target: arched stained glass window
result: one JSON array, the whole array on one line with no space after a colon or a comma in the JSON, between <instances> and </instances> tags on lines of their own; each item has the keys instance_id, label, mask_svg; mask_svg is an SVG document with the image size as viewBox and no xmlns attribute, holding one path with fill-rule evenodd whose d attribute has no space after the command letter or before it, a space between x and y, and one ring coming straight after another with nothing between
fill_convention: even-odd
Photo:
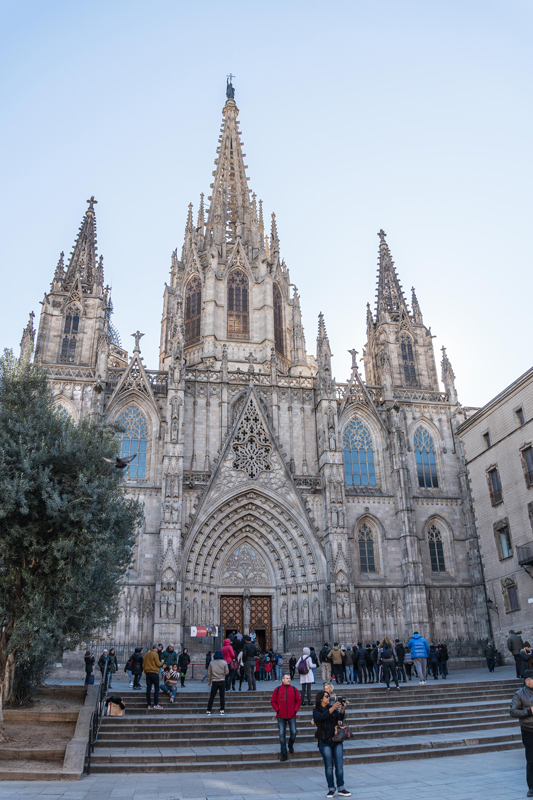
<instances>
[{"instance_id":1,"label":"arched stained glass window","mask_svg":"<svg viewBox=\"0 0 533 800\"><path fill-rule=\"evenodd\" d=\"M344 453L345 481L346 486L376 486L376 479L372 439L368 429L359 419L353 418L344 431L343 443Z\"/></svg>"},{"instance_id":2,"label":"arched stained glass window","mask_svg":"<svg viewBox=\"0 0 533 800\"><path fill-rule=\"evenodd\" d=\"M429 529L428 536L430 559L432 572L445 572L446 570L445 561L441 531L433 524Z\"/></svg>"},{"instance_id":3,"label":"arched stained glass window","mask_svg":"<svg viewBox=\"0 0 533 800\"><path fill-rule=\"evenodd\" d=\"M135 454L136 458L126 466L126 477L130 479L144 479L146 471L146 461L148 428L146 419L137 406L131 404L120 416L118 420L125 430L117 436L121 442L120 457L128 457Z\"/></svg>"},{"instance_id":4,"label":"arched stained glass window","mask_svg":"<svg viewBox=\"0 0 533 800\"><path fill-rule=\"evenodd\" d=\"M76 346L77 342L76 338L79 330L80 314L80 309L76 306L69 306L66 311L63 335L60 357L60 363L74 363L75 359Z\"/></svg>"},{"instance_id":5,"label":"arched stained glass window","mask_svg":"<svg viewBox=\"0 0 533 800\"><path fill-rule=\"evenodd\" d=\"M274 283L273 292L274 327L275 350L282 355L284 355L283 319L282 306L282 296L278 285Z\"/></svg>"},{"instance_id":6,"label":"arched stained glass window","mask_svg":"<svg viewBox=\"0 0 533 800\"><path fill-rule=\"evenodd\" d=\"M249 339L249 296L248 278L242 270L236 269L230 273L228 280L228 338L233 339Z\"/></svg>"},{"instance_id":7,"label":"arched stained glass window","mask_svg":"<svg viewBox=\"0 0 533 800\"><path fill-rule=\"evenodd\" d=\"M427 430L422 427L418 427L414 435L414 443L419 485L420 488L438 488L438 479L436 466L435 451L433 439Z\"/></svg>"},{"instance_id":8,"label":"arched stained glass window","mask_svg":"<svg viewBox=\"0 0 533 800\"><path fill-rule=\"evenodd\" d=\"M372 530L367 523L363 523L359 529L358 538L360 565L361 572L369 573L370 572L376 572L375 558L374 553L374 538Z\"/></svg>"},{"instance_id":9,"label":"arched stained glass window","mask_svg":"<svg viewBox=\"0 0 533 800\"><path fill-rule=\"evenodd\" d=\"M415 387L418 385L417 381L412 340L408 333L403 332L400 337L400 341L401 363L403 367L405 387Z\"/></svg>"},{"instance_id":10,"label":"arched stained glass window","mask_svg":"<svg viewBox=\"0 0 533 800\"><path fill-rule=\"evenodd\" d=\"M185 347L194 344L200 341L201 324L201 282L199 276L193 276L187 284L185 295Z\"/></svg>"}]
</instances>

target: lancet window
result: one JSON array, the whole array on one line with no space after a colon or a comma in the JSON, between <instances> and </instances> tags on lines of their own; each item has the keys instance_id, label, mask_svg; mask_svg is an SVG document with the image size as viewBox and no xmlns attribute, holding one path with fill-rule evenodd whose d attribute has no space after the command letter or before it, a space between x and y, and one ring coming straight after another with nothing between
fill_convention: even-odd
<instances>
[{"instance_id":1,"label":"lancet window","mask_svg":"<svg viewBox=\"0 0 533 800\"><path fill-rule=\"evenodd\" d=\"M201 324L201 282L199 276L194 276L187 282L185 297L185 345L188 346L196 343L200 341Z\"/></svg>"},{"instance_id":2,"label":"lancet window","mask_svg":"<svg viewBox=\"0 0 533 800\"><path fill-rule=\"evenodd\" d=\"M284 355L283 319L282 304L282 296L278 285L274 283L273 292L274 329L275 350L282 355Z\"/></svg>"},{"instance_id":3,"label":"lancet window","mask_svg":"<svg viewBox=\"0 0 533 800\"><path fill-rule=\"evenodd\" d=\"M428 536L429 551L432 571L437 573L446 571L445 559L443 546L442 535L440 529L436 525L432 525L429 529Z\"/></svg>"},{"instance_id":4,"label":"lancet window","mask_svg":"<svg viewBox=\"0 0 533 800\"><path fill-rule=\"evenodd\" d=\"M147 446L148 427L146 419L137 406L130 404L119 417L118 420L125 430L118 435L121 444L120 457L128 457L134 455L137 457L126 466L126 477L132 480L143 480L146 475L146 468Z\"/></svg>"},{"instance_id":5,"label":"lancet window","mask_svg":"<svg viewBox=\"0 0 533 800\"><path fill-rule=\"evenodd\" d=\"M66 311L63 335L60 357L60 363L74 363L75 359L76 350L80 319L80 309L76 306L69 306Z\"/></svg>"},{"instance_id":6,"label":"lancet window","mask_svg":"<svg viewBox=\"0 0 533 800\"><path fill-rule=\"evenodd\" d=\"M247 275L241 269L235 269L230 274L228 280L228 338L233 339L249 339L249 288Z\"/></svg>"},{"instance_id":7,"label":"lancet window","mask_svg":"<svg viewBox=\"0 0 533 800\"><path fill-rule=\"evenodd\" d=\"M420 427L415 431L414 440L414 445L417 468L419 488L438 488L438 479L433 438L425 428Z\"/></svg>"},{"instance_id":8,"label":"lancet window","mask_svg":"<svg viewBox=\"0 0 533 800\"><path fill-rule=\"evenodd\" d=\"M400 346L401 362L403 369L404 384L408 387L415 387L418 385L414 357L412 340L408 333L403 332L400 337Z\"/></svg>"},{"instance_id":9,"label":"lancet window","mask_svg":"<svg viewBox=\"0 0 533 800\"><path fill-rule=\"evenodd\" d=\"M373 532L369 525L365 522L360 526L358 534L358 540L360 567L361 572L367 573L376 572L376 567L374 549L374 537Z\"/></svg>"},{"instance_id":10,"label":"lancet window","mask_svg":"<svg viewBox=\"0 0 533 800\"><path fill-rule=\"evenodd\" d=\"M343 438L345 481L347 487L366 486L376 486L376 479L373 446L372 438L368 429L359 419L353 418L345 429Z\"/></svg>"}]
</instances>

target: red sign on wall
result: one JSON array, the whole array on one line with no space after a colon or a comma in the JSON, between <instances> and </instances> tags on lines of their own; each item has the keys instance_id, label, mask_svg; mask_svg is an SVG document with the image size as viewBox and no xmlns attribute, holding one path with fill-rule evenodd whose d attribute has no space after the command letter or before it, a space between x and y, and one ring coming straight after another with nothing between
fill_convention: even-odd
<instances>
[{"instance_id":1,"label":"red sign on wall","mask_svg":"<svg viewBox=\"0 0 533 800\"><path fill-rule=\"evenodd\" d=\"M195 637L218 636L218 626L214 627L208 626L191 626L191 637Z\"/></svg>"}]
</instances>

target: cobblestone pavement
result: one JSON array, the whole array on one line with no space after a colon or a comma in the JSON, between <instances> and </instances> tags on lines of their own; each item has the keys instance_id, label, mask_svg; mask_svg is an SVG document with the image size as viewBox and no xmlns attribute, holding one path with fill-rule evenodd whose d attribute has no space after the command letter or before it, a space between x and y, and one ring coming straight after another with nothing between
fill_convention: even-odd
<instances>
[{"instance_id":1,"label":"cobblestone pavement","mask_svg":"<svg viewBox=\"0 0 533 800\"><path fill-rule=\"evenodd\" d=\"M80 782L0 782L0 800L20 800L38 797L44 800L267 800L303 800L326 797L326 785L322 768L293 769L288 765L287 770L261 770L230 773L117 775L84 777ZM345 766L345 785L357 800L492 800L517 800L526 797L525 762L523 750L385 763L366 766Z\"/></svg>"}]
</instances>

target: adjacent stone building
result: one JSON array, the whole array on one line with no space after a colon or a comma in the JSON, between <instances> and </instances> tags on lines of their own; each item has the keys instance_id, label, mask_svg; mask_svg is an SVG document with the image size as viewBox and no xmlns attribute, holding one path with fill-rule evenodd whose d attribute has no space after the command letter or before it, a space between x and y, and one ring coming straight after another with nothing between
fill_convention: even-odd
<instances>
[{"instance_id":1,"label":"adjacent stone building","mask_svg":"<svg viewBox=\"0 0 533 800\"><path fill-rule=\"evenodd\" d=\"M298 292L284 262L274 213L267 233L262 204L248 188L233 87L229 83L208 205L202 194L196 215L189 205L183 247L172 254L169 280L164 287L159 369L147 369L141 356L141 333L137 331L132 356L127 354L111 324L112 308L96 246L95 201L92 197L67 266L62 255L43 303L35 354L48 370L58 406L75 419L91 414L122 422L121 450L136 455L125 478L129 491L145 502L145 519L120 601L119 620L110 635L117 646L168 640L188 644L191 624L221 625L223 630L256 630L260 643L285 651L303 642L374 640L386 633L407 637L416 627L431 640L446 640L459 655L474 652L488 628L482 572L463 454L454 427L468 415L458 401L451 366L444 352L442 363L443 392L439 384L431 335L414 292L408 307L383 230L379 232L378 295L375 311L366 307L368 340L363 351L365 381L354 348L349 383L336 383L325 320L320 313L315 355L307 351ZM32 348L33 328L30 320L22 346Z\"/></svg>"},{"instance_id":2,"label":"adjacent stone building","mask_svg":"<svg viewBox=\"0 0 533 800\"><path fill-rule=\"evenodd\" d=\"M458 427L458 432L463 440L475 512L494 638L503 655L507 654L506 642L510 629L521 631L524 640L533 641L533 367Z\"/></svg>"}]
</instances>

